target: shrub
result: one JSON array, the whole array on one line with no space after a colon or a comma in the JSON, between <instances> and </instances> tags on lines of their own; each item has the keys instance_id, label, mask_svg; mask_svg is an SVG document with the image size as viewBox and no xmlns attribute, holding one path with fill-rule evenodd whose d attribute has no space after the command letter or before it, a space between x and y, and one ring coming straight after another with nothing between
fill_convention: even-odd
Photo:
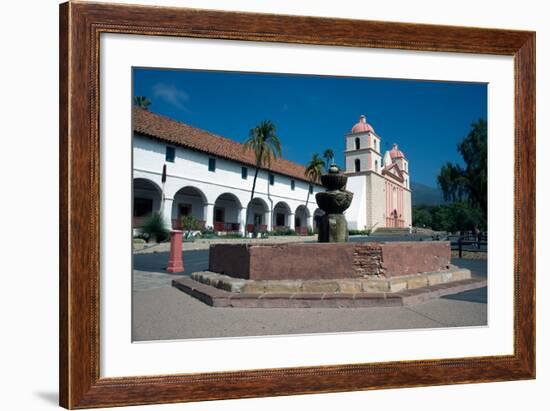
<instances>
[{"instance_id":1,"label":"shrub","mask_svg":"<svg viewBox=\"0 0 550 411\"><path fill-rule=\"evenodd\" d=\"M153 241L158 243L166 241L169 239L169 231L166 229L162 215L158 212L154 212L146 218L143 224L140 228L140 231L147 240L148 242Z\"/></svg>"},{"instance_id":2,"label":"shrub","mask_svg":"<svg viewBox=\"0 0 550 411\"><path fill-rule=\"evenodd\" d=\"M209 239L218 237L214 231L212 227L206 227L201 230L201 234L202 238Z\"/></svg>"},{"instance_id":3,"label":"shrub","mask_svg":"<svg viewBox=\"0 0 550 411\"><path fill-rule=\"evenodd\" d=\"M180 220L182 229L185 230L200 230L201 226L198 220L194 216L188 215L186 216L182 216Z\"/></svg>"},{"instance_id":4,"label":"shrub","mask_svg":"<svg viewBox=\"0 0 550 411\"><path fill-rule=\"evenodd\" d=\"M289 228L281 228L283 229L278 229L274 231L268 232L269 235L278 236L295 236L297 235L296 231L293 230Z\"/></svg>"},{"instance_id":5,"label":"shrub","mask_svg":"<svg viewBox=\"0 0 550 411\"><path fill-rule=\"evenodd\" d=\"M243 238L243 235L240 233L227 233L222 237L225 238Z\"/></svg>"},{"instance_id":6,"label":"shrub","mask_svg":"<svg viewBox=\"0 0 550 411\"><path fill-rule=\"evenodd\" d=\"M349 230L349 235L370 235L372 230L367 229L365 230L360 230L353 229Z\"/></svg>"}]
</instances>

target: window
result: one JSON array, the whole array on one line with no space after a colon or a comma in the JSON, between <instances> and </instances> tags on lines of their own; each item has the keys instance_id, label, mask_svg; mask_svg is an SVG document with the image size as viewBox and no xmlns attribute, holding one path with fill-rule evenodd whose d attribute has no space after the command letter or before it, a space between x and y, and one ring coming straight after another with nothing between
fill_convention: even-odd
<instances>
[{"instance_id":1,"label":"window","mask_svg":"<svg viewBox=\"0 0 550 411\"><path fill-rule=\"evenodd\" d=\"M377 152L378 151L377 146L377 140L375 139L373 139L374 144L374 148Z\"/></svg>"},{"instance_id":2,"label":"window","mask_svg":"<svg viewBox=\"0 0 550 411\"><path fill-rule=\"evenodd\" d=\"M187 216L191 216L192 214L192 205L190 204L179 204L178 208L180 217Z\"/></svg>"},{"instance_id":3,"label":"window","mask_svg":"<svg viewBox=\"0 0 550 411\"><path fill-rule=\"evenodd\" d=\"M309 193L312 194L313 194L313 185L310 184L309 187Z\"/></svg>"},{"instance_id":4,"label":"window","mask_svg":"<svg viewBox=\"0 0 550 411\"><path fill-rule=\"evenodd\" d=\"M217 222L225 222L225 209L221 208L215 208L214 211L214 221Z\"/></svg>"},{"instance_id":5,"label":"window","mask_svg":"<svg viewBox=\"0 0 550 411\"><path fill-rule=\"evenodd\" d=\"M290 183L291 187L291 190L295 190L295 180L291 180L291 185Z\"/></svg>"},{"instance_id":6,"label":"window","mask_svg":"<svg viewBox=\"0 0 550 411\"><path fill-rule=\"evenodd\" d=\"M378 171L378 160L375 160L375 171Z\"/></svg>"},{"instance_id":7,"label":"window","mask_svg":"<svg viewBox=\"0 0 550 411\"><path fill-rule=\"evenodd\" d=\"M274 174L269 174L269 183L270 185L274 185L275 178Z\"/></svg>"},{"instance_id":8,"label":"window","mask_svg":"<svg viewBox=\"0 0 550 411\"><path fill-rule=\"evenodd\" d=\"M360 140L357 136L357 138L355 138L355 149L358 150L360 149Z\"/></svg>"},{"instance_id":9,"label":"window","mask_svg":"<svg viewBox=\"0 0 550 411\"><path fill-rule=\"evenodd\" d=\"M216 168L216 159L214 158L209 158L209 162L208 167L209 171L214 172L215 172Z\"/></svg>"},{"instance_id":10,"label":"window","mask_svg":"<svg viewBox=\"0 0 550 411\"><path fill-rule=\"evenodd\" d=\"M134 208L133 213L134 217L142 217L152 213L153 209L153 200L148 198L136 198L138 197L134 198Z\"/></svg>"},{"instance_id":11,"label":"window","mask_svg":"<svg viewBox=\"0 0 550 411\"><path fill-rule=\"evenodd\" d=\"M242 179L245 179L246 180L248 176L248 168L246 167L242 167L241 171L241 175Z\"/></svg>"},{"instance_id":12,"label":"window","mask_svg":"<svg viewBox=\"0 0 550 411\"><path fill-rule=\"evenodd\" d=\"M175 147L167 146L166 148L165 161L168 162L172 162L172 164L175 160Z\"/></svg>"},{"instance_id":13,"label":"window","mask_svg":"<svg viewBox=\"0 0 550 411\"><path fill-rule=\"evenodd\" d=\"M361 160L357 159L355 161L355 172L359 172L360 170L360 161Z\"/></svg>"}]
</instances>

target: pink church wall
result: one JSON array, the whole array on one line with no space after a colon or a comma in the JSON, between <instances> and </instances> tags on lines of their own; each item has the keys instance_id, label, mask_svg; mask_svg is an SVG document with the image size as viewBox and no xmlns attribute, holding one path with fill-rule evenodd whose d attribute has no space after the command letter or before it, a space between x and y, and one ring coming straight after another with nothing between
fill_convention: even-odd
<instances>
[{"instance_id":1,"label":"pink church wall","mask_svg":"<svg viewBox=\"0 0 550 411\"><path fill-rule=\"evenodd\" d=\"M393 211L396 210L397 212L397 226L401 227L404 226L404 211L403 192L403 188L392 183L388 181L385 182L386 192L386 226L392 227L396 225L396 222L393 216ZM396 198L394 199L393 193L394 187L396 190Z\"/></svg>"}]
</instances>

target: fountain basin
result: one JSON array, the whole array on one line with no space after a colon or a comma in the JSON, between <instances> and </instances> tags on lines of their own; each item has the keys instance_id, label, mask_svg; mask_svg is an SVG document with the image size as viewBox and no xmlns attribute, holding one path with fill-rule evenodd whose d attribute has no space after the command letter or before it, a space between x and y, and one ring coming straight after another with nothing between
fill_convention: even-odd
<instances>
[{"instance_id":1,"label":"fountain basin","mask_svg":"<svg viewBox=\"0 0 550 411\"><path fill-rule=\"evenodd\" d=\"M319 279L354 278L366 277L377 278L384 278L422 273L448 270L450 266L451 251L449 242L412 242L348 243L306 243L251 245L253 244L218 244L210 246L209 271L244 279L257 280Z\"/></svg>"}]
</instances>

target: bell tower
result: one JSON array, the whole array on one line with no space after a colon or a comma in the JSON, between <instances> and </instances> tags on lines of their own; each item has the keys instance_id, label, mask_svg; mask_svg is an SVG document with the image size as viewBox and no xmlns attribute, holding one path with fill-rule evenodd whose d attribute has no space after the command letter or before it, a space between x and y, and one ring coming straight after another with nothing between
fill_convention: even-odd
<instances>
[{"instance_id":1,"label":"bell tower","mask_svg":"<svg viewBox=\"0 0 550 411\"><path fill-rule=\"evenodd\" d=\"M372 126L366 120L365 116L361 115L358 122L352 128L350 133L346 134L346 148L344 152L345 162L345 173L350 174L363 173L371 171L381 173L382 167L382 157L380 153L380 139L376 134Z\"/></svg>"}]
</instances>

